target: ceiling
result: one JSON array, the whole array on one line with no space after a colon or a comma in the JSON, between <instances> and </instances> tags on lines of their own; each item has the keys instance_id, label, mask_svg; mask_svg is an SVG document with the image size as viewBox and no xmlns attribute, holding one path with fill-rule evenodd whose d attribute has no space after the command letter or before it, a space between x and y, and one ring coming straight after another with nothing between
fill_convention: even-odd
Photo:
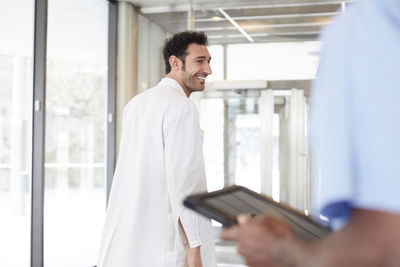
<instances>
[{"instance_id":1,"label":"ceiling","mask_svg":"<svg viewBox=\"0 0 400 267\"><path fill-rule=\"evenodd\" d=\"M257 43L313 41L317 39L322 27L330 23L332 16L341 13L353 0L342 1L338 0L266 0L262 1L246 0L194 0L190 1L178 0L128 0L138 7L141 13L153 22L172 34L188 29L189 10L192 10L195 30L203 31L208 35L210 44L225 44L248 43L253 42ZM232 19L246 33L251 37L247 39L228 19L224 13Z\"/></svg>"}]
</instances>

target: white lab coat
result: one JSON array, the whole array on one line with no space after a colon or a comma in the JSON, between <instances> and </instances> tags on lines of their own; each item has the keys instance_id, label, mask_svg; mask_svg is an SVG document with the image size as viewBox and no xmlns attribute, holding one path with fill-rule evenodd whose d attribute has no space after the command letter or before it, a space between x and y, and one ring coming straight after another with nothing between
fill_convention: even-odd
<instances>
[{"instance_id":1,"label":"white lab coat","mask_svg":"<svg viewBox=\"0 0 400 267\"><path fill-rule=\"evenodd\" d=\"M98 267L179 267L187 266L186 257L188 246L193 247L201 245L201 255L204 267L216 267L214 243L210 221L183 207L182 201L188 194L207 191L202 150L202 135L199 124L197 111L192 101L187 98L179 84L174 79L164 78L158 85L133 98L126 106L123 115L121 145L109 201L100 251ZM187 244L178 223L179 217L186 232L190 244Z\"/></svg>"}]
</instances>

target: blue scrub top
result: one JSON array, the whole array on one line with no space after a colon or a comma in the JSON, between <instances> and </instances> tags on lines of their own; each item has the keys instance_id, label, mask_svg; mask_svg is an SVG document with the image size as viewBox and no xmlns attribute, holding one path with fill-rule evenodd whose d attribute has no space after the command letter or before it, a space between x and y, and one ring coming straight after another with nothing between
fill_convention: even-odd
<instances>
[{"instance_id":1,"label":"blue scrub top","mask_svg":"<svg viewBox=\"0 0 400 267\"><path fill-rule=\"evenodd\" d=\"M344 14L338 16L332 24L326 28L322 35L322 55L317 77L313 85L311 108L311 133L313 148L321 174L321 178L318 190L320 213L332 221L345 222L351 214L351 207L366 209L400 213L400 9L400 0L362 0L350 5Z\"/></svg>"}]
</instances>

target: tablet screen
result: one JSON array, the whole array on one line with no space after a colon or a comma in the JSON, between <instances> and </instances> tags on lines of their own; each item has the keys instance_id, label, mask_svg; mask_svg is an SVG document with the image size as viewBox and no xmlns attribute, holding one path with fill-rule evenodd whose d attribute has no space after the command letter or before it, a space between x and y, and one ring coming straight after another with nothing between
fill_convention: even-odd
<instances>
[{"instance_id":1,"label":"tablet screen","mask_svg":"<svg viewBox=\"0 0 400 267\"><path fill-rule=\"evenodd\" d=\"M219 210L223 211L231 216L236 218L239 214L243 213L254 214L268 214L272 216L281 216L272 206L265 205L265 202L258 199L243 191L236 191L229 194L218 195L204 199L204 202L209 205L214 207Z\"/></svg>"}]
</instances>

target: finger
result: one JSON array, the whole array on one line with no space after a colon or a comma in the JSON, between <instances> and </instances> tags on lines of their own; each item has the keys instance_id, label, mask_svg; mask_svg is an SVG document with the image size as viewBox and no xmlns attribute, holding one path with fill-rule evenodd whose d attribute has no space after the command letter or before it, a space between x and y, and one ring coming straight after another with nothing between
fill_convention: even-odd
<instances>
[{"instance_id":1,"label":"finger","mask_svg":"<svg viewBox=\"0 0 400 267\"><path fill-rule=\"evenodd\" d=\"M230 240L235 241L237 237L238 227L231 227L229 228L224 228L221 233L221 238L225 240Z\"/></svg>"},{"instance_id":2,"label":"finger","mask_svg":"<svg viewBox=\"0 0 400 267\"><path fill-rule=\"evenodd\" d=\"M293 231L291 227L284 221L278 218L269 216L258 216L260 217L256 217L256 221L261 225L262 225L269 228L272 233L274 233L277 235L282 237L291 235Z\"/></svg>"},{"instance_id":3,"label":"finger","mask_svg":"<svg viewBox=\"0 0 400 267\"><path fill-rule=\"evenodd\" d=\"M252 217L250 215L246 214L240 214L237 219L239 224L239 225L243 225L249 223L252 219Z\"/></svg>"}]
</instances>

